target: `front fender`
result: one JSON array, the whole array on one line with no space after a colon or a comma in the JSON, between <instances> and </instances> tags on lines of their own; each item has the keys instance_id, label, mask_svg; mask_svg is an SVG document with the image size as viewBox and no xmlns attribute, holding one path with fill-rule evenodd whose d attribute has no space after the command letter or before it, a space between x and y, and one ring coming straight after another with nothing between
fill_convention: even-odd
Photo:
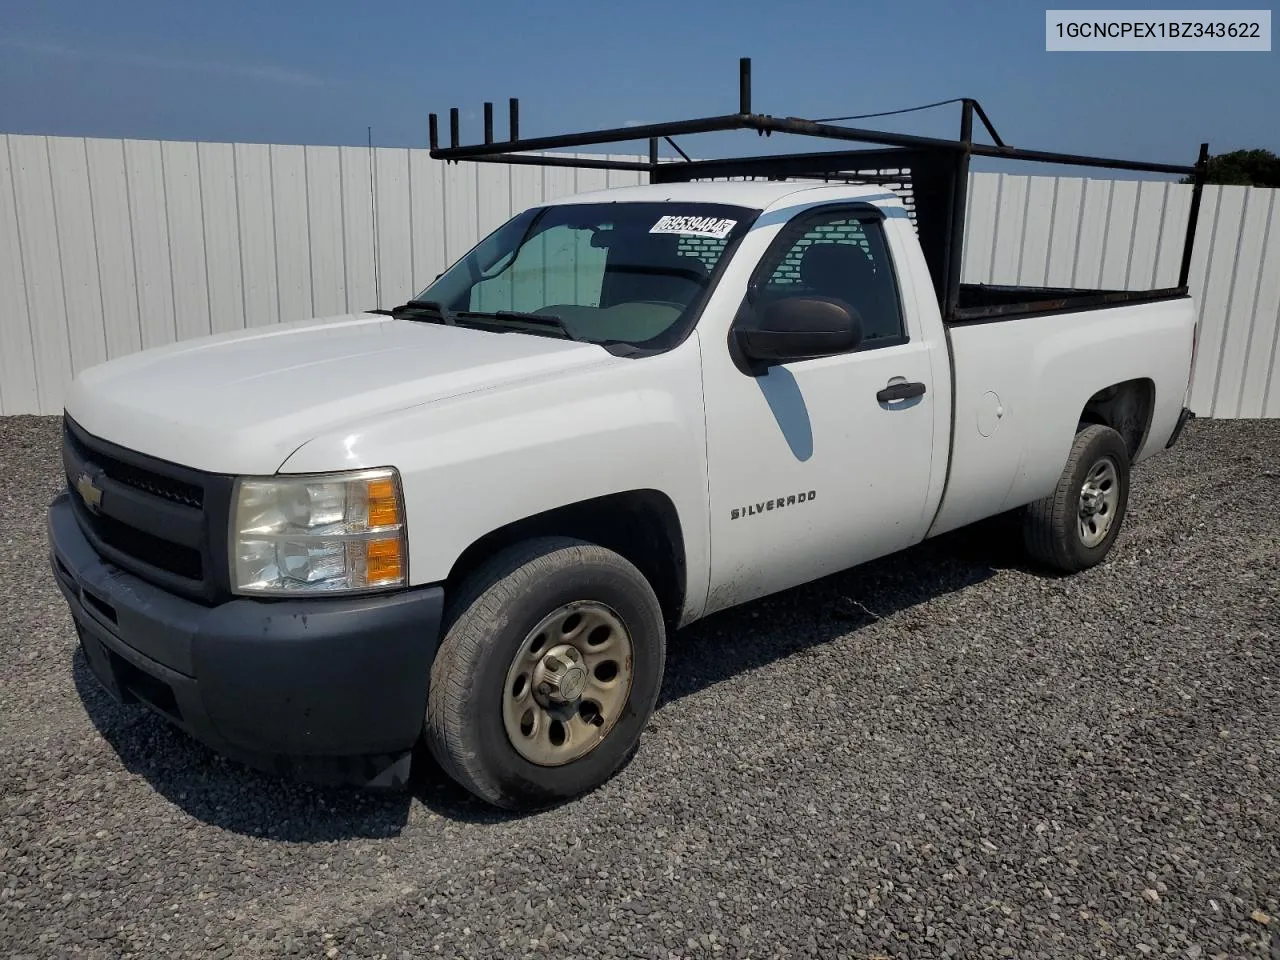
<instances>
[{"instance_id":1,"label":"front fender","mask_svg":"<svg viewBox=\"0 0 1280 960\"><path fill-rule=\"evenodd\" d=\"M699 613L705 600L709 562L705 429L697 338L690 338L672 352L644 358L617 358L615 362L553 378L489 389L404 410L352 430L319 436L296 450L279 469L282 475L394 465L402 477L409 544L409 579L415 585L444 581L462 553L486 534L524 518L585 500L634 489L654 489L667 495L675 507L685 539L686 619Z\"/></svg>"}]
</instances>

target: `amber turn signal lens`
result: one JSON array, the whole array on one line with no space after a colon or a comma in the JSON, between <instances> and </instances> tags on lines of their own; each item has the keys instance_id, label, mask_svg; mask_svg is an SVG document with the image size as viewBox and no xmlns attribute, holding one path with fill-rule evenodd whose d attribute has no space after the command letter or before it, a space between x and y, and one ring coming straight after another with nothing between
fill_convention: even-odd
<instances>
[{"instance_id":1,"label":"amber turn signal lens","mask_svg":"<svg viewBox=\"0 0 1280 960\"><path fill-rule=\"evenodd\" d=\"M403 568L401 552L401 542L399 538L370 540L365 544L366 550L366 583L371 586L401 581Z\"/></svg>"},{"instance_id":2,"label":"amber turn signal lens","mask_svg":"<svg viewBox=\"0 0 1280 960\"><path fill-rule=\"evenodd\" d=\"M372 528L393 526L400 522L399 509L394 482L391 478L370 480L367 485L368 509L368 526Z\"/></svg>"}]
</instances>

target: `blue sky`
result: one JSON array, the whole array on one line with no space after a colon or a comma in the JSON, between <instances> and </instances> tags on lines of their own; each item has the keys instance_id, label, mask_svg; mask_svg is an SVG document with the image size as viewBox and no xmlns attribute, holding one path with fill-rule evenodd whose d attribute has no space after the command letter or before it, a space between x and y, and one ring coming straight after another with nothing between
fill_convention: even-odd
<instances>
[{"instance_id":1,"label":"blue sky","mask_svg":"<svg viewBox=\"0 0 1280 960\"><path fill-rule=\"evenodd\" d=\"M464 123L464 139L480 139L479 107L486 98L497 103L501 136L507 96L520 96L525 135L734 111L737 57L753 57L757 111L823 117L888 109L962 95L975 96L984 104L1006 141L1026 147L1189 163L1202 139L1216 152L1253 145L1280 150L1280 53L1045 53L1043 5L1007 2L971 5L942 1L900 3L648 0L643 5L575 0L456 2L261 2L0 0L0 132L362 145L369 125L378 145L424 146L427 112L458 105L476 117ZM955 107L883 123L893 129L953 136Z\"/></svg>"}]
</instances>

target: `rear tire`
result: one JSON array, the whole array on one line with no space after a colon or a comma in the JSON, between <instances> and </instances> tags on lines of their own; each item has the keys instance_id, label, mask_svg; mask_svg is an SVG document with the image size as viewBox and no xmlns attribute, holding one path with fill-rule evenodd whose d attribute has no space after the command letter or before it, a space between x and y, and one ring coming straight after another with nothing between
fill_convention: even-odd
<instances>
[{"instance_id":1,"label":"rear tire","mask_svg":"<svg viewBox=\"0 0 1280 960\"><path fill-rule=\"evenodd\" d=\"M1023 536L1028 553L1038 562L1062 572L1077 572L1100 563L1107 555L1120 531L1127 507L1130 479L1130 464L1126 444L1118 432L1104 425L1088 424L1077 433L1056 490L1052 495L1027 505L1023 513Z\"/></svg>"},{"instance_id":2,"label":"rear tire","mask_svg":"<svg viewBox=\"0 0 1280 960\"><path fill-rule=\"evenodd\" d=\"M665 626L661 606L650 584L634 565L618 554L594 544L567 538L538 538L501 551L463 582L446 620L446 634L432 666L425 735L428 748L445 773L476 796L502 809L535 809L585 793L609 779L636 751L642 731L655 706L665 666Z\"/></svg>"}]
</instances>

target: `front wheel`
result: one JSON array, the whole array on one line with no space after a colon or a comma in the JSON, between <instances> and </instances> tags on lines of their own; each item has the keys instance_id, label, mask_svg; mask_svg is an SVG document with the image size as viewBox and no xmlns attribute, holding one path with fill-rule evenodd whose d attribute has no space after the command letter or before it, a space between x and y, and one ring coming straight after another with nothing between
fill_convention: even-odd
<instances>
[{"instance_id":1,"label":"front wheel","mask_svg":"<svg viewBox=\"0 0 1280 960\"><path fill-rule=\"evenodd\" d=\"M1106 557L1120 531L1127 507L1130 477L1130 463L1126 445L1118 431L1103 425L1089 424L1077 433L1055 493L1026 506L1023 516L1024 541L1031 556L1043 564L1065 572L1076 572L1098 564Z\"/></svg>"},{"instance_id":2,"label":"front wheel","mask_svg":"<svg viewBox=\"0 0 1280 960\"><path fill-rule=\"evenodd\" d=\"M432 669L425 733L428 748L446 773L476 796L506 809L532 809L582 794L607 780L635 752L643 728L655 707L665 663L665 629L661 605L645 577L621 555L593 544L565 538L542 538L513 546L495 556L462 585Z\"/></svg>"}]
</instances>

